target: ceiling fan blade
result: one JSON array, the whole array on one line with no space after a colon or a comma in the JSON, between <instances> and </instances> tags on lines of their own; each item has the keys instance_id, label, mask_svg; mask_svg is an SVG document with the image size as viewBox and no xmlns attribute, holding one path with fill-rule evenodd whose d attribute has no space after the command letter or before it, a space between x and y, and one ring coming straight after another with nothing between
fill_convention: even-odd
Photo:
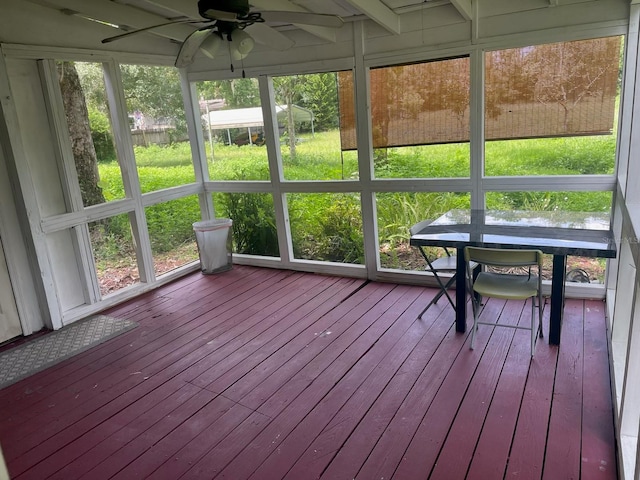
<instances>
[{"instance_id":1,"label":"ceiling fan blade","mask_svg":"<svg viewBox=\"0 0 640 480\"><path fill-rule=\"evenodd\" d=\"M204 41L211 34L211 30L215 27L212 25L197 30L187 37L183 43L176 59L175 66L179 68L185 67L189 65L193 62L193 58Z\"/></svg>"},{"instance_id":2,"label":"ceiling fan blade","mask_svg":"<svg viewBox=\"0 0 640 480\"><path fill-rule=\"evenodd\" d=\"M164 23L133 30L127 32L103 39L101 43L108 43L137 34L154 29L170 25L188 23L202 23L199 21L197 22L191 19L183 19L179 20L176 20Z\"/></svg>"},{"instance_id":3,"label":"ceiling fan blade","mask_svg":"<svg viewBox=\"0 0 640 480\"><path fill-rule=\"evenodd\" d=\"M319 14L303 12L285 11L260 11L259 13L265 21L280 22L286 23L311 25L336 28L340 28L344 23L341 17L335 15Z\"/></svg>"},{"instance_id":4,"label":"ceiling fan blade","mask_svg":"<svg viewBox=\"0 0 640 480\"><path fill-rule=\"evenodd\" d=\"M262 44L274 49L282 51L289 49L294 45L294 41L293 41L281 33L265 24L266 23L255 23L245 28L245 31L251 35L258 43Z\"/></svg>"}]
</instances>

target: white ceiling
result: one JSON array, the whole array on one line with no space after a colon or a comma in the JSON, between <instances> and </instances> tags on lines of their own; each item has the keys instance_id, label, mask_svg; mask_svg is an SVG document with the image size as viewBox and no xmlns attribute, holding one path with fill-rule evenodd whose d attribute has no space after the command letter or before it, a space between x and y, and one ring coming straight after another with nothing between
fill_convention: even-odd
<instances>
[{"instance_id":1,"label":"white ceiling","mask_svg":"<svg viewBox=\"0 0 640 480\"><path fill-rule=\"evenodd\" d=\"M178 19L202 20L198 12L197 0L0 0L0 43L8 44L132 53L139 54L175 56L185 38L204 23L180 23L154 29L104 45L102 39L135 29L144 28ZM425 29L427 21L438 22L440 17L447 20L442 26L458 23L474 22L483 16L499 16L507 13L520 12L526 14L535 10L548 10L558 6L579 4L590 5L605 3L600 0L250 0L253 11L280 10L338 15L348 24L362 19L375 31L392 38L403 33L402 28L421 18ZM271 49L283 50L287 44L292 45L298 39L310 40L315 44L330 44L336 41L336 29L332 28L279 22L268 22L249 26L246 31L254 38L266 53ZM448 16L432 16L437 11L449 12Z\"/></svg>"},{"instance_id":2,"label":"white ceiling","mask_svg":"<svg viewBox=\"0 0 640 480\"><path fill-rule=\"evenodd\" d=\"M177 19L200 20L196 0L0 0L0 42L9 43L96 49L104 49L99 40L129 30L147 27ZM368 18L392 33L399 33L399 15L432 4L449 4L449 0L284 0L251 0L252 11L279 10L339 15L347 22ZM301 29L326 41L332 41L335 37L335 29L324 27L269 22L262 25L252 25L248 31L259 43L268 44L288 29ZM178 24L152 30L135 37L142 53L146 50L149 43L159 39L170 40L180 44L199 24ZM466 2L469 6L471 0L451 0L464 14ZM119 26L122 30L108 26Z\"/></svg>"}]
</instances>

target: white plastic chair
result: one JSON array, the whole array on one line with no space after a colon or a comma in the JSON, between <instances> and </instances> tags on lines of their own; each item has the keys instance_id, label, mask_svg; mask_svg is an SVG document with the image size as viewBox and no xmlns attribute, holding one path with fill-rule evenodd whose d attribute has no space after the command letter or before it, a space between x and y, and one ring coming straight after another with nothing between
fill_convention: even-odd
<instances>
[{"instance_id":1,"label":"white plastic chair","mask_svg":"<svg viewBox=\"0 0 640 480\"><path fill-rule=\"evenodd\" d=\"M542 323L543 305L541 287L541 279L543 255L539 250L500 249L474 247L465 247L464 252L467 268L466 277L472 300L474 319L474 323L471 336L471 349L473 349L478 325L482 324L531 330L531 354L533 358L537 331L540 337L543 337ZM502 324L504 323L479 321L481 297L491 297L509 300L522 300L531 299L531 322L530 327ZM522 274L489 272L485 270L485 266L500 267L528 267L528 273ZM472 270L469 266L470 262L483 266L483 269L474 280ZM535 319L536 297L538 310L538 329L535 328ZM532 267L537 267L537 272L532 272Z\"/></svg>"}]
</instances>

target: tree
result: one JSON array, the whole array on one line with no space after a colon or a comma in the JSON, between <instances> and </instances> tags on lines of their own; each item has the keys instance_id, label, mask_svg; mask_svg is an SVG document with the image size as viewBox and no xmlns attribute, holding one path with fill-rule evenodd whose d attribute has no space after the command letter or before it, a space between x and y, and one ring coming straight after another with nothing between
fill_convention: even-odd
<instances>
[{"instance_id":1,"label":"tree","mask_svg":"<svg viewBox=\"0 0 640 480\"><path fill-rule=\"evenodd\" d=\"M127 108L130 113L138 111L155 119L168 119L174 124L177 132L182 133L186 132L186 121L180 79L178 70L172 67L168 67L133 65L122 64L121 67L123 87L127 103Z\"/></svg>"},{"instance_id":2,"label":"tree","mask_svg":"<svg viewBox=\"0 0 640 480\"><path fill-rule=\"evenodd\" d=\"M214 81L205 81L197 83L198 95L208 100L215 99L223 99L225 104L225 108L243 108L256 107L260 106L260 98L258 82L256 78L245 78L241 79Z\"/></svg>"},{"instance_id":3,"label":"tree","mask_svg":"<svg viewBox=\"0 0 640 480\"><path fill-rule=\"evenodd\" d=\"M327 130L334 129L339 127L339 118L338 93L336 73L323 73L317 74L305 75L299 87L300 96L299 105L312 111L314 115L314 125L316 130Z\"/></svg>"},{"instance_id":4,"label":"tree","mask_svg":"<svg viewBox=\"0 0 640 480\"><path fill-rule=\"evenodd\" d=\"M57 66L59 82L62 96L77 174L84 207L105 202L105 198L99 185L99 173L97 165L97 158L89 124L87 107L84 94L77 71L73 62L59 62Z\"/></svg>"},{"instance_id":5,"label":"tree","mask_svg":"<svg viewBox=\"0 0 640 480\"><path fill-rule=\"evenodd\" d=\"M607 85L615 85L615 82L607 81L608 78L617 78L618 74L617 67L619 55L620 41L614 37L536 46L529 54L525 62L525 71L535 86L535 100L543 104L559 104L564 111L563 128L566 133L573 133L572 113L586 98L601 98L608 94L614 97L615 91L607 92Z\"/></svg>"},{"instance_id":6,"label":"tree","mask_svg":"<svg viewBox=\"0 0 640 480\"><path fill-rule=\"evenodd\" d=\"M295 160L296 152L296 141L295 126L292 107L294 103L294 99L297 93L298 88L301 83L301 76L295 75L291 76L274 78L274 87L276 91L276 99L285 104L287 108L287 127L290 156L291 161Z\"/></svg>"}]
</instances>

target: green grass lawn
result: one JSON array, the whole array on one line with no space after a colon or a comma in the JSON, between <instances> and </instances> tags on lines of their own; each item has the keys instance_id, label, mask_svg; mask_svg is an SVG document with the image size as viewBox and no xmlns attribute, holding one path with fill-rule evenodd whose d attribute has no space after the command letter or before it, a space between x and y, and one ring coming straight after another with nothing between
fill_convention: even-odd
<instances>
[{"instance_id":1,"label":"green grass lawn","mask_svg":"<svg viewBox=\"0 0 640 480\"><path fill-rule=\"evenodd\" d=\"M581 137L495 141L485 143L486 176L612 174L614 170L615 140L613 136ZM363 254L361 223L350 220L360 216L357 194L289 194L287 198L291 217L294 247L297 257L338 260L361 263ZM463 178L469 176L469 143L395 148L375 151L374 170L376 178ZM341 152L338 131L299 135L295 157L291 157L287 143L281 146L285 180L337 180L358 178L357 155L355 151ZM387 246L406 242L408 225L422 219L436 216L452 208L469 208L469 194L441 192L427 193L377 193L377 215L380 243ZM135 153L142 192L149 192L195 182L189 143L184 142L168 146L136 147ZM245 245L256 245L266 238L273 244L274 215L272 199L268 195L248 194L222 194L216 197L217 216L234 218L234 235L245 235ZM512 209L595 211L610 211L611 192L493 192L486 195L489 208ZM270 180L266 146L213 144L213 154L207 142L206 149L210 178L214 180ZM115 161L99 165L101 184L106 199L112 200L125 198L119 166ZM197 217L198 201L168 202L163 212L168 218ZM154 215L149 221L149 230L159 235L171 227ZM189 222L181 222L182 234L171 231L171 235L179 245L192 234ZM274 254L272 246L262 254ZM349 239L348 246L341 240Z\"/></svg>"}]
</instances>

